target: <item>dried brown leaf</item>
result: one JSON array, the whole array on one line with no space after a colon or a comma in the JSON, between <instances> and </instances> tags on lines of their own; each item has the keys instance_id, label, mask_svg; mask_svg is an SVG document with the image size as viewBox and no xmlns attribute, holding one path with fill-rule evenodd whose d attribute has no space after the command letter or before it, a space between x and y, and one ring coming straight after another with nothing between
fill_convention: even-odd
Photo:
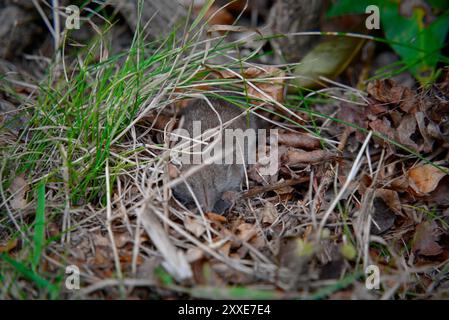
<instances>
[{"instance_id":1,"label":"dried brown leaf","mask_svg":"<svg viewBox=\"0 0 449 320\"><path fill-rule=\"evenodd\" d=\"M434 191L432 191L427 199L429 202L442 206L449 206L449 176L445 176L440 181Z\"/></svg>"},{"instance_id":2,"label":"dried brown leaf","mask_svg":"<svg viewBox=\"0 0 449 320\"><path fill-rule=\"evenodd\" d=\"M372 218L371 233L375 235L381 234L389 229L394 225L395 217L394 213L383 200L379 197L374 199L373 208L374 206L374 212Z\"/></svg>"},{"instance_id":3,"label":"dried brown leaf","mask_svg":"<svg viewBox=\"0 0 449 320\"><path fill-rule=\"evenodd\" d=\"M13 194L12 200L11 200L10 204L12 208L17 210L22 209L26 206L27 203L26 198L26 194L29 189L29 186L27 182L24 178L24 175L20 175L16 177L15 177L11 184L9 188L10 193Z\"/></svg>"},{"instance_id":4,"label":"dried brown leaf","mask_svg":"<svg viewBox=\"0 0 449 320\"><path fill-rule=\"evenodd\" d=\"M417 103L415 98L416 94L409 88L404 86L397 85L393 80L389 79L383 80L376 80L368 84L367 88L367 92L373 97L377 100L384 103L388 103L399 104L400 108L404 111L409 113L415 108Z\"/></svg>"},{"instance_id":5,"label":"dried brown leaf","mask_svg":"<svg viewBox=\"0 0 449 320\"><path fill-rule=\"evenodd\" d=\"M393 139L395 135L395 130L393 129L389 120L385 118L380 118L382 119L377 119L369 123L369 127L375 131L379 133L380 133L388 138ZM387 142L383 139L379 139L379 140L383 145Z\"/></svg>"},{"instance_id":6,"label":"dried brown leaf","mask_svg":"<svg viewBox=\"0 0 449 320\"><path fill-rule=\"evenodd\" d=\"M417 124L415 119L413 115L405 115L407 116L403 117L401 122L399 126L397 127L396 132L396 140L400 143L415 150L419 150L419 148L417 144L411 138L411 136L415 133Z\"/></svg>"},{"instance_id":7,"label":"dried brown leaf","mask_svg":"<svg viewBox=\"0 0 449 320\"><path fill-rule=\"evenodd\" d=\"M184 224L185 228L197 237L201 236L205 231L205 229L204 225L195 218L190 218L192 217L187 216L184 221Z\"/></svg>"},{"instance_id":8,"label":"dried brown leaf","mask_svg":"<svg viewBox=\"0 0 449 320\"><path fill-rule=\"evenodd\" d=\"M413 243L412 250L416 254L427 256L435 256L441 254L443 251L442 247L437 243L439 239L440 234L437 225L435 221L424 221L419 224L416 228L415 234L413 239Z\"/></svg>"},{"instance_id":9,"label":"dried brown leaf","mask_svg":"<svg viewBox=\"0 0 449 320\"><path fill-rule=\"evenodd\" d=\"M409 170L408 175L409 183L411 188L419 195L424 195L434 191L441 179L447 175L443 171L436 167L430 164L420 166L416 167Z\"/></svg>"},{"instance_id":10,"label":"dried brown leaf","mask_svg":"<svg viewBox=\"0 0 449 320\"><path fill-rule=\"evenodd\" d=\"M242 241L248 242L246 241L248 241L257 234L257 230L255 225L247 223L241 223L237 228L236 232L236 236Z\"/></svg>"},{"instance_id":11,"label":"dried brown leaf","mask_svg":"<svg viewBox=\"0 0 449 320\"><path fill-rule=\"evenodd\" d=\"M382 189L382 188L376 190L375 197L378 197L382 199L388 206L392 211L398 214L401 214L402 205L397 191L392 190L388 189Z\"/></svg>"}]
</instances>

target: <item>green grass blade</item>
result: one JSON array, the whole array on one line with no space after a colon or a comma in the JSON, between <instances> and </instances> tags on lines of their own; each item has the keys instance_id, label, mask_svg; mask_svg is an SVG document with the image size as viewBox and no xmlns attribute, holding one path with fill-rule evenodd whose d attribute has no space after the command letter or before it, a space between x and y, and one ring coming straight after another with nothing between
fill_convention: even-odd
<instances>
[{"instance_id":1,"label":"green grass blade","mask_svg":"<svg viewBox=\"0 0 449 320\"><path fill-rule=\"evenodd\" d=\"M207 12L214 2L214 0L208 0L204 5L200 12L198 14L196 18L193 22L190 28L190 30L192 30L199 24L206 14Z\"/></svg>"},{"instance_id":2,"label":"green grass blade","mask_svg":"<svg viewBox=\"0 0 449 320\"><path fill-rule=\"evenodd\" d=\"M53 291L57 288L47 280L43 278L32 270L28 269L25 265L11 258L9 255L5 254L0 254L0 259L3 260L8 263L13 267L21 274L28 279L32 281L40 288L47 288L50 290L48 291Z\"/></svg>"},{"instance_id":3,"label":"green grass blade","mask_svg":"<svg viewBox=\"0 0 449 320\"><path fill-rule=\"evenodd\" d=\"M34 235L33 239L34 245L34 249L32 263L33 270L35 270L39 263L42 251L44 241L45 223L45 182L39 182L37 189L37 205L35 222L34 227Z\"/></svg>"},{"instance_id":4,"label":"green grass blade","mask_svg":"<svg viewBox=\"0 0 449 320\"><path fill-rule=\"evenodd\" d=\"M319 290L308 298L308 299L315 300L319 300L327 298L329 296L334 293L346 288L355 282L364 275L363 274L362 272L356 272L356 273L348 275L340 280L334 284L330 285Z\"/></svg>"}]
</instances>

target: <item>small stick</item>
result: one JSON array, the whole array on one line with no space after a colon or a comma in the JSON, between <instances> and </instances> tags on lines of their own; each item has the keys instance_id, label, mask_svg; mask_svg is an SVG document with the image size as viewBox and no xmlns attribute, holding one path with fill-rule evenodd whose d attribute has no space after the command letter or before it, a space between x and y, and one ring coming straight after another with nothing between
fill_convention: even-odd
<instances>
[{"instance_id":1,"label":"small stick","mask_svg":"<svg viewBox=\"0 0 449 320\"><path fill-rule=\"evenodd\" d=\"M298 184L306 182L310 180L310 176L305 176L307 177L303 177L294 179L290 179L286 181L276 183L271 185L255 187L243 193L240 197L243 198L249 198L261 193L263 193L271 191Z\"/></svg>"}]
</instances>

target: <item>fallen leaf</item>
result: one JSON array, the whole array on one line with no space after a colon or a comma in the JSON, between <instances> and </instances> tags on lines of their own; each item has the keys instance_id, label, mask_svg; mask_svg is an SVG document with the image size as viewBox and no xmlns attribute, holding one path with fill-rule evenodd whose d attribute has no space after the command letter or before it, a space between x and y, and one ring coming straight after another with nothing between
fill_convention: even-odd
<instances>
[{"instance_id":1,"label":"fallen leaf","mask_svg":"<svg viewBox=\"0 0 449 320\"><path fill-rule=\"evenodd\" d=\"M247 86L247 92L252 101L251 102L257 105L263 104L270 98L277 102L282 102L284 95L284 84L285 72L278 68L271 66L260 66L256 67L251 67L244 69L240 76L253 85ZM239 78L239 75L234 72L227 70L218 70L214 69L213 72L218 78L227 79Z\"/></svg>"},{"instance_id":2,"label":"fallen leaf","mask_svg":"<svg viewBox=\"0 0 449 320\"><path fill-rule=\"evenodd\" d=\"M440 181L434 191L431 192L429 196L426 200L430 202L431 203L436 204L442 206L449 206L449 176L445 176Z\"/></svg>"},{"instance_id":3,"label":"fallen leaf","mask_svg":"<svg viewBox=\"0 0 449 320\"><path fill-rule=\"evenodd\" d=\"M377 198L378 198L382 199L389 208L395 213L400 215L402 210L402 205L399 197L398 192L393 190L380 188L381 189L376 189L375 196Z\"/></svg>"},{"instance_id":4,"label":"fallen leaf","mask_svg":"<svg viewBox=\"0 0 449 320\"><path fill-rule=\"evenodd\" d=\"M383 119L377 119L369 123L369 127L375 131L382 134L383 135L390 139L394 139L395 134L395 130L393 129L389 120L385 118L381 118ZM387 141L384 139L375 139L382 145L386 145Z\"/></svg>"},{"instance_id":5,"label":"fallen leaf","mask_svg":"<svg viewBox=\"0 0 449 320\"><path fill-rule=\"evenodd\" d=\"M257 234L257 230L255 225L247 223L242 223L237 227L236 232L236 236L242 241L246 242L248 241Z\"/></svg>"},{"instance_id":6,"label":"fallen leaf","mask_svg":"<svg viewBox=\"0 0 449 320\"><path fill-rule=\"evenodd\" d=\"M340 103L340 109L337 115L338 119L340 119L346 122L354 124L362 128L367 128L368 125L367 116L369 113L369 109L365 106L356 105L346 102ZM351 130L354 131L355 129Z\"/></svg>"},{"instance_id":7,"label":"fallen leaf","mask_svg":"<svg viewBox=\"0 0 449 320\"><path fill-rule=\"evenodd\" d=\"M436 242L439 240L440 234L438 227L435 221L424 221L419 224L416 228L415 235L414 234L412 249L415 254L426 256L435 256L441 254L443 251L442 247Z\"/></svg>"},{"instance_id":8,"label":"fallen leaf","mask_svg":"<svg viewBox=\"0 0 449 320\"><path fill-rule=\"evenodd\" d=\"M386 231L391 228L394 224L395 220L395 215L394 213L381 198L375 198L373 202L374 211L372 216L371 233L375 235L378 235Z\"/></svg>"},{"instance_id":9,"label":"fallen leaf","mask_svg":"<svg viewBox=\"0 0 449 320\"><path fill-rule=\"evenodd\" d=\"M414 108L416 109L417 102L416 99L416 93L411 90L410 88L396 84L396 82L390 79L383 80L376 80L368 84L367 88L367 92L373 97L377 100L381 102L386 103L398 104L400 108L404 111L408 113L412 112Z\"/></svg>"},{"instance_id":10,"label":"fallen leaf","mask_svg":"<svg viewBox=\"0 0 449 320\"><path fill-rule=\"evenodd\" d=\"M26 205L27 203L26 198L26 194L29 189L29 186L27 182L24 178L24 175L20 175L16 177L15 177L11 184L9 188L9 192L13 195L12 199L10 202L11 207L16 210L23 209Z\"/></svg>"},{"instance_id":11,"label":"fallen leaf","mask_svg":"<svg viewBox=\"0 0 449 320\"><path fill-rule=\"evenodd\" d=\"M415 119L413 115L406 115L406 116L402 118L400 125L396 128L396 140L400 143L415 150L419 150L419 148L415 141L411 140L411 136L415 133L417 124Z\"/></svg>"},{"instance_id":12,"label":"fallen leaf","mask_svg":"<svg viewBox=\"0 0 449 320\"><path fill-rule=\"evenodd\" d=\"M277 102L282 102L284 95L284 82L285 72L275 67L269 66L264 66L263 69L257 68L249 68L245 71L245 75L249 80L254 79L252 82L256 88L252 86L248 87L248 92L249 96L258 99L262 100L261 102L255 101L253 102L257 105L262 104L266 101L268 97L272 99ZM267 80L257 80L262 78Z\"/></svg>"},{"instance_id":13,"label":"fallen leaf","mask_svg":"<svg viewBox=\"0 0 449 320\"><path fill-rule=\"evenodd\" d=\"M128 265L132 263L133 261L133 256L132 252L123 252L125 253L121 253L119 257L120 262L124 264L124 265ZM136 259L136 265L139 266L143 263L144 260L143 259L141 255L138 255Z\"/></svg>"},{"instance_id":14,"label":"fallen leaf","mask_svg":"<svg viewBox=\"0 0 449 320\"><path fill-rule=\"evenodd\" d=\"M424 195L434 191L441 179L447 175L443 171L436 167L430 164L420 166L416 167L409 170L408 175L409 183L411 188L419 195Z\"/></svg>"},{"instance_id":15,"label":"fallen leaf","mask_svg":"<svg viewBox=\"0 0 449 320\"><path fill-rule=\"evenodd\" d=\"M439 128L431 120L427 118L424 112L416 112L415 117L418 127L420 133L424 140L420 147L420 151L429 152L433 151L433 138L439 138L441 134L439 132ZM426 125L426 121L429 122L427 127Z\"/></svg>"},{"instance_id":16,"label":"fallen leaf","mask_svg":"<svg viewBox=\"0 0 449 320\"><path fill-rule=\"evenodd\" d=\"M184 221L184 225L186 229L192 233L197 237L201 236L205 231L205 228L203 224L199 222L196 218L192 218L188 216L187 216Z\"/></svg>"}]
</instances>

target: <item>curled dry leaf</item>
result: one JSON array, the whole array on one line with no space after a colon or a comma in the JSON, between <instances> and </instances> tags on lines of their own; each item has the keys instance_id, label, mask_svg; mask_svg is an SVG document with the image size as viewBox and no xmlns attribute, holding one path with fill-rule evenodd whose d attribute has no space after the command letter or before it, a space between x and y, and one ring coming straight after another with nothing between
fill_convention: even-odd
<instances>
[{"instance_id":1,"label":"curled dry leaf","mask_svg":"<svg viewBox=\"0 0 449 320\"><path fill-rule=\"evenodd\" d=\"M368 84L367 88L367 92L373 97L377 100L384 103L389 103L398 104L403 111L410 113L417 104L415 96L416 94L410 88L403 86L397 85L396 82L390 79L386 79L384 80L376 80Z\"/></svg>"},{"instance_id":2,"label":"curled dry leaf","mask_svg":"<svg viewBox=\"0 0 449 320\"><path fill-rule=\"evenodd\" d=\"M438 185L440 181L447 174L440 169L430 164L420 166L416 167L409 170L408 175L409 184L412 189L419 195L424 195L429 193L435 190Z\"/></svg>"},{"instance_id":3,"label":"curled dry leaf","mask_svg":"<svg viewBox=\"0 0 449 320\"><path fill-rule=\"evenodd\" d=\"M337 115L338 119L340 119L346 122L351 123L363 128L367 128L367 115L369 111L366 106L354 105L343 101L340 105L340 109Z\"/></svg>"},{"instance_id":4,"label":"curled dry leaf","mask_svg":"<svg viewBox=\"0 0 449 320\"><path fill-rule=\"evenodd\" d=\"M316 149L320 147L320 140L316 138L300 133L287 132L283 132L278 134L278 140L279 144L287 145L287 146L299 148L303 149L312 150Z\"/></svg>"},{"instance_id":5,"label":"curled dry leaf","mask_svg":"<svg viewBox=\"0 0 449 320\"><path fill-rule=\"evenodd\" d=\"M435 256L440 254L444 251L437 241L439 240L440 234L438 227L435 221L424 221L419 224L416 228L415 235L414 234L412 249L415 254L426 256Z\"/></svg>"},{"instance_id":6,"label":"curled dry leaf","mask_svg":"<svg viewBox=\"0 0 449 320\"><path fill-rule=\"evenodd\" d=\"M292 167L303 164L312 164L322 162L329 161L336 158L336 154L330 151L326 150L319 150L309 151L309 152L297 149L290 148L282 157L282 162L288 166L292 166Z\"/></svg>"}]
</instances>

